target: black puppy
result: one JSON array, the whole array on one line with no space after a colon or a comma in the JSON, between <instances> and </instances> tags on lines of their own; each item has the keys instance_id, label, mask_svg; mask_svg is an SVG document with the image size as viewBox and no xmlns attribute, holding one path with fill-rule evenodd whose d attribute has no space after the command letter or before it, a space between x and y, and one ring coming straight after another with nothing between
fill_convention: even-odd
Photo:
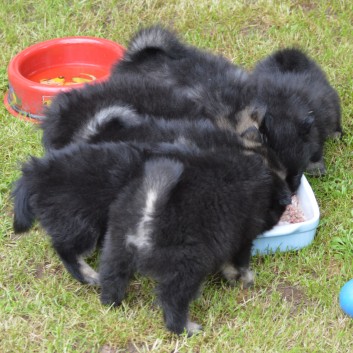
<instances>
[{"instance_id":1,"label":"black puppy","mask_svg":"<svg viewBox=\"0 0 353 353\"><path fill-rule=\"evenodd\" d=\"M281 160L288 170L289 178L292 177L292 189L295 190L299 184L301 175L304 170L316 175L325 174L325 168L323 158L323 149L325 140L330 136L338 136L342 135L340 104L338 95L329 83L324 73L318 64L297 49L284 49L278 51L261 61L255 67L251 78L256 82L258 100L267 106L266 114L259 129L267 138L267 142L278 154Z\"/></svg>"},{"instance_id":2,"label":"black puppy","mask_svg":"<svg viewBox=\"0 0 353 353\"><path fill-rule=\"evenodd\" d=\"M212 125L202 122L188 128L188 140L184 135L172 134L174 124L168 121L158 120L164 125L157 130L170 137L169 142L156 144L150 143L143 144L129 143L108 144L104 143L98 145L72 144L62 149L49 151L45 158L33 158L22 167L22 176L18 181L13 193L15 204L14 230L18 233L27 231L37 217L53 240L53 245L71 274L81 282L94 283L98 281L96 275L83 260L81 257L91 252L103 237L106 229L107 209L119 190L124 187L127 182L138 174L146 154L154 154L171 156L177 153L179 159L191 153L195 154L202 153L193 140L210 153L222 156L245 154L257 154L279 176L284 179L285 173L276 156L258 142L258 131L251 129L245 132L243 140L226 132L219 134L214 131ZM147 122L139 131L149 131ZM145 141L142 135L141 142Z\"/></svg>"},{"instance_id":3,"label":"black puppy","mask_svg":"<svg viewBox=\"0 0 353 353\"><path fill-rule=\"evenodd\" d=\"M130 277L136 272L153 277L158 283L158 299L163 310L165 322L168 329L178 334L186 330L189 336L199 330L200 326L188 320L189 304L196 296L203 281L208 274L221 270L229 277L240 274L244 286L252 285L253 275L249 268L252 242L259 234L273 227L278 221L286 206L290 201L290 192L285 181L269 168L262 157L255 153L247 155L239 151L230 157L203 151L199 154L192 154L187 158L172 157L166 158L161 156L149 159L144 163L141 175L129 183L120 193L110 208L108 226L102 253L99 273L102 289L101 299L104 304L119 305L123 299Z\"/></svg>"},{"instance_id":4,"label":"black puppy","mask_svg":"<svg viewBox=\"0 0 353 353\"><path fill-rule=\"evenodd\" d=\"M217 150L221 153L230 153L233 147L237 148L241 146L260 149L262 154L269 154L262 145L262 137L255 126L247 127L247 124L242 124L239 128L239 133L235 133L231 130L227 129L221 129L217 126L209 119L168 119L139 114L131 108L115 105L101 110L89 118L89 114L81 115L86 119L70 134L63 134L67 139L61 139L60 144L51 145L54 149L62 147L70 143L77 143L81 142L94 143L121 141L129 142L130 141L147 144L162 142L172 143L180 141L184 141L203 149ZM277 158L271 157L274 163ZM256 112L251 112L254 117Z\"/></svg>"},{"instance_id":5,"label":"black puppy","mask_svg":"<svg viewBox=\"0 0 353 353\"><path fill-rule=\"evenodd\" d=\"M123 187L140 172L142 161L141 151L123 143L117 145L103 144L99 146L71 145L61 150L49 153L43 158L33 158L22 167L22 176L18 181L13 192L14 204L14 229L16 233L24 232L30 229L35 219L38 219L45 230L51 237L53 246L72 276L84 283L98 284L98 276L82 258L94 250L96 245L105 234L108 215L108 208Z\"/></svg>"},{"instance_id":6,"label":"black puppy","mask_svg":"<svg viewBox=\"0 0 353 353\"><path fill-rule=\"evenodd\" d=\"M251 90L248 84L248 73L234 65L224 58L181 43L174 34L160 27L156 26L139 31L131 41L124 57L114 68L110 79L106 82L59 94L46 111L46 116L41 126L43 130L43 142L46 149L61 148L85 135L89 129L106 128L106 133L109 129L111 134L101 135L101 140L108 139L115 140L114 131L120 127L115 119L130 119L133 126L136 118L147 115L157 118L188 120L210 119L217 127L240 133L253 126L259 126L264 113L263 107L250 103Z\"/></svg>"},{"instance_id":7,"label":"black puppy","mask_svg":"<svg viewBox=\"0 0 353 353\"><path fill-rule=\"evenodd\" d=\"M112 80L121 84L133 80L144 81L142 89L135 88L136 92L140 92L145 95L147 85L168 87L180 96L180 100L192 102L198 112L204 117L211 119L221 125L225 123L235 130L240 119L239 112L249 106L252 99L252 88L249 84L249 74L242 68L232 63L224 57L186 44L179 40L176 34L160 26L154 26L140 30L131 40L123 60L117 63L112 72ZM169 97L163 95L158 101L167 112L163 111L158 112L158 107L149 108L149 104L143 107L143 111L154 115L162 115L168 118L173 112L169 106L170 100L162 101ZM132 101L132 105L137 107L140 103ZM176 109L178 113L180 118L180 110Z\"/></svg>"},{"instance_id":8,"label":"black puppy","mask_svg":"<svg viewBox=\"0 0 353 353\"><path fill-rule=\"evenodd\" d=\"M293 191L297 189L304 170L316 175L325 173L323 158L323 148L325 140L328 136L338 136L342 133L339 97L328 81L320 66L298 49L285 49L277 52L257 64L250 78L245 71L222 58L181 43L173 33L157 26L141 30L132 40L123 61L119 62L113 71L113 75L117 81L135 77L144 77L149 82L163 81L167 87L174 87L174 92L182 92L194 102L201 113L220 127L238 132L251 126L260 127L269 146L275 150L288 170L288 180Z\"/></svg>"},{"instance_id":9,"label":"black puppy","mask_svg":"<svg viewBox=\"0 0 353 353\"><path fill-rule=\"evenodd\" d=\"M141 115L129 108L121 111L119 106L114 106L107 109L113 111L112 115L100 112L81 126L78 130L71 138L71 143L85 142L92 143L100 143L106 141L116 141L135 142L143 145L147 148L153 148L153 144L164 142L168 144L186 144L192 147L210 151L220 154L232 154L234 148L236 152L241 148L247 153L259 153L267 162L275 172L284 175L282 166L274 152L269 148L263 144L262 136L256 126L250 126L245 122L238 125L238 133L234 133L232 129L221 129L217 126L209 119L192 119L188 120L180 119L172 119L156 118L146 115ZM259 113L253 110L252 117Z\"/></svg>"},{"instance_id":10,"label":"black puppy","mask_svg":"<svg viewBox=\"0 0 353 353\"><path fill-rule=\"evenodd\" d=\"M80 281L92 284L102 283L102 302L108 304L120 304L129 278L135 270L156 278L159 283L159 298L164 311L167 328L180 334L185 328L191 334L200 327L187 321L188 304L196 294L201 282L209 272L221 270L231 280L239 274L245 286L250 285L253 279L249 266L252 242L255 237L274 226L291 200L283 171L274 172L270 160L254 149L246 148L240 144L232 149L232 153L219 154L211 150L201 150L191 145L177 142L171 144L163 143L147 150L132 144L121 143L77 144L49 153L43 158L34 158L23 167L22 174L13 193L15 205L14 227L16 232L23 232L30 228L34 220L38 219L51 238L54 247L69 272ZM95 271L84 262L83 256L89 254L104 236L104 247L101 259L100 279Z\"/></svg>"},{"instance_id":11,"label":"black puppy","mask_svg":"<svg viewBox=\"0 0 353 353\"><path fill-rule=\"evenodd\" d=\"M149 92L142 92L134 89L129 81L124 85L116 85L113 81L109 81L92 85L87 85L83 88L61 93L56 96L50 106L45 112L45 117L40 126L43 131L43 144L46 150L62 148L73 142L84 139L90 138L101 130L105 129L108 141L115 140L114 131L120 128L118 120L131 121L131 125L136 126L135 121L141 120L146 114L138 107L131 105L130 98L135 95L139 97L139 102L143 104L152 106L158 102L164 102L162 104L177 112L177 106L183 110L182 105L186 105L185 112L190 112L190 116L193 116L193 108L187 104L182 100L178 101L178 96L169 88L169 93L172 95L168 99L169 104L166 103L163 94L168 96L168 90L164 88L153 90L155 96L151 97ZM102 135L94 138L102 140L106 137ZM169 110L165 108L165 113Z\"/></svg>"}]
</instances>

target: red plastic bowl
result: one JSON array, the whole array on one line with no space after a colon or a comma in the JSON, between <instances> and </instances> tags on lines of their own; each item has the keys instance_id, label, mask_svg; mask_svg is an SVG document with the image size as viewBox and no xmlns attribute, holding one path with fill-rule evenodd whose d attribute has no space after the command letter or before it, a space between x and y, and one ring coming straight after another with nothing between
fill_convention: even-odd
<instances>
[{"instance_id":1,"label":"red plastic bowl","mask_svg":"<svg viewBox=\"0 0 353 353\"><path fill-rule=\"evenodd\" d=\"M87 83L105 81L109 76L112 65L122 58L125 50L122 46L112 41L100 38L88 37L68 37L45 41L29 47L21 52L12 59L8 68L9 89L4 98L4 102L7 109L12 115L38 123L43 116L43 109L45 105L49 105L53 97L59 92L81 87Z\"/></svg>"}]
</instances>

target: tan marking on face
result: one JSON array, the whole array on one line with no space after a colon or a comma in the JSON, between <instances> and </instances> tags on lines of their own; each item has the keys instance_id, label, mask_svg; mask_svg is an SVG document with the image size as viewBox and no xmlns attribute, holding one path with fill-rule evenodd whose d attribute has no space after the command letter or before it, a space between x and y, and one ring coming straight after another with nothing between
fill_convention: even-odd
<instances>
[{"instance_id":1,"label":"tan marking on face","mask_svg":"<svg viewBox=\"0 0 353 353\"><path fill-rule=\"evenodd\" d=\"M241 134L245 131L251 127L255 126L258 130L259 126L258 123L252 119L253 108L251 107L246 107L246 108L239 112L238 115L238 119L237 117L238 123L236 129L237 134Z\"/></svg>"}]
</instances>

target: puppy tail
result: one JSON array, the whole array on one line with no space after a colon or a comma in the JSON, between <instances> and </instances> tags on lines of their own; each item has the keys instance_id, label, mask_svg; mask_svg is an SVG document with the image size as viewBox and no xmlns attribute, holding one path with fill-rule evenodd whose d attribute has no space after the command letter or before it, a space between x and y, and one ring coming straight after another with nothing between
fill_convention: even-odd
<instances>
[{"instance_id":1,"label":"puppy tail","mask_svg":"<svg viewBox=\"0 0 353 353\"><path fill-rule=\"evenodd\" d=\"M16 234L25 232L29 230L32 226L35 219L35 216L31 207L30 202L30 192L24 176L22 176L16 183L15 187L12 193L12 197L14 201L14 214L13 227Z\"/></svg>"},{"instance_id":2,"label":"puppy tail","mask_svg":"<svg viewBox=\"0 0 353 353\"><path fill-rule=\"evenodd\" d=\"M309 68L312 62L306 55L306 54L299 49L295 48L286 48L276 52L274 55L275 60L283 72L298 72L303 71Z\"/></svg>"},{"instance_id":3,"label":"puppy tail","mask_svg":"<svg viewBox=\"0 0 353 353\"><path fill-rule=\"evenodd\" d=\"M171 191L176 185L180 179L183 172L184 168L183 164L179 161L167 158L158 158L146 162L144 168L144 176L143 187L146 192L150 192L156 194L156 201L158 201L159 206L162 206L167 200Z\"/></svg>"},{"instance_id":4,"label":"puppy tail","mask_svg":"<svg viewBox=\"0 0 353 353\"><path fill-rule=\"evenodd\" d=\"M132 61L142 56L148 52L149 54L158 52L163 53L167 56L173 59L177 59L182 57L184 52L186 48L178 39L175 34L168 30L158 25L154 26L143 29L137 33L130 43L127 51L125 55L124 60L128 61Z\"/></svg>"},{"instance_id":5,"label":"puppy tail","mask_svg":"<svg viewBox=\"0 0 353 353\"><path fill-rule=\"evenodd\" d=\"M183 164L174 160L166 158L159 158L157 159L150 160L145 163L142 184L136 195L143 206L141 210L141 218L133 235L128 235L126 241L127 244L132 244L139 250L145 251L149 249L151 245L151 238L153 231L153 225L155 217L162 212L164 207L168 200L171 191L177 184L183 172L184 168Z\"/></svg>"}]
</instances>

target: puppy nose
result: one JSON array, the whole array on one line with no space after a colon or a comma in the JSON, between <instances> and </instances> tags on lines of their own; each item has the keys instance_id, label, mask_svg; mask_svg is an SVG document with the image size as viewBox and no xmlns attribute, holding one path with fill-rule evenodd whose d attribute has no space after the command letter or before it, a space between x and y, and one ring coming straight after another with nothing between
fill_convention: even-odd
<instances>
[{"instance_id":1,"label":"puppy nose","mask_svg":"<svg viewBox=\"0 0 353 353\"><path fill-rule=\"evenodd\" d=\"M291 194L287 193L286 195L283 195L283 197L281 197L279 201L280 205L285 206L290 205L292 201L292 199Z\"/></svg>"}]
</instances>

